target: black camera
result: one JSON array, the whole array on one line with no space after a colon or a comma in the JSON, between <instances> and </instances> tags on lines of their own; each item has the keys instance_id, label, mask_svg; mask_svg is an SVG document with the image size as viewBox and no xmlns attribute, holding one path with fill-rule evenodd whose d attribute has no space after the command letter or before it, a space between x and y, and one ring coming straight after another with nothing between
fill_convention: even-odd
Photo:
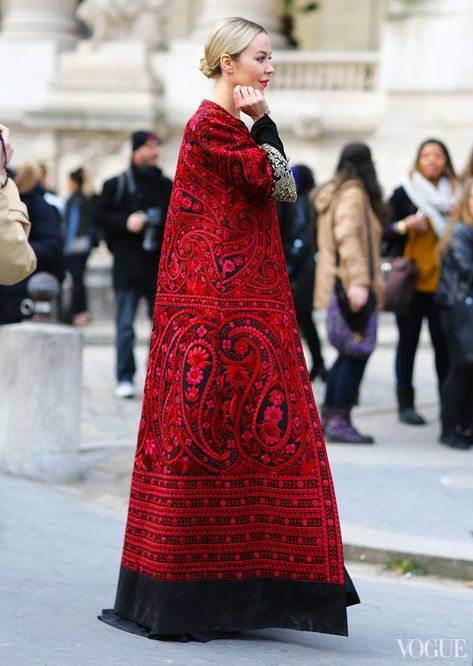
<instances>
[{"instance_id":1,"label":"black camera","mask_svg":"<svg viewBox=\"0 0 473 666\"><path fill-rule=\"evenodd\" d=\"M145 209L143 217L145 224L142 248L147 252L156 252L158 249L158 230L163 221L162 211L161 208L150 208L146 210Z\"/></svg>"}]
</instances>

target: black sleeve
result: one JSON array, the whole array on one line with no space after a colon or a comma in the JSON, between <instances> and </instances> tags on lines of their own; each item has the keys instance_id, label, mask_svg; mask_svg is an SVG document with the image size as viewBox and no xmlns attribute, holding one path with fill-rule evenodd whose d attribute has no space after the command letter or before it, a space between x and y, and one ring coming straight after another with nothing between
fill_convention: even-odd
<instances>
[{"instance_id":1,"label":"black sleeve","mask_svg":"<svg viewBox=\"0 0 473 666\"><path fill-rule=\"evenodd\" d=\"M166 219L170 202L172 191L173 184L172 180L168 179L169 178L164 178L164 206L163 215L164 219Z\"/></svg>"},{"instance_id":2,"label":"black sleeve","mask_svg":"<svg viewBox=\"0 0 473 666\"><path fill-rule=\"evenodd\" d=\"M410 199L402 186L395 189L389 200L390 212L390 222L393 223L399 221L416 212L416 208Z\"/></svg>"},{"instance_id":3,"label":"black sleeve","mask_svg":"<svg viewBox=\"0 0 473 666\"><path fill-rule=\"evenodd\" d=\"M128 231L127 226L127 220L130 213L124 205L117 206L116 200L118 184L118 177L105 182L101 193L98 197L96 204L96 221L98 226L104 230L107 235L126 237L132 235L132 232Z\"/></svg>"},{"instance_id":4,"label":"black sleeve","mask_svg":"<svg viewBox=\"0 0 473 666\"><path fill-rule=\"evenodd\" d=\"M407 236L398 234L395 227L396 223L416 211L415 207L410 200L402 186L394 190L389 200L389 207L390 213L389 222L383 233L383 254L398 256L402 256L407 240Z\"/></svg>"},{"instance_id":5,"label":"black sleeve","mask_svg":"<svg viewBox=\"0 0 473 666\"><path fill-rule=\"evenodd\" d=\"M287 161L282 142L279 136L276 124L271 119L266 113L264 116L254 123L251 129L251 135L255 142L259 145L266 143L272 146L282 154Z\"/></svg>"}]
</instances>

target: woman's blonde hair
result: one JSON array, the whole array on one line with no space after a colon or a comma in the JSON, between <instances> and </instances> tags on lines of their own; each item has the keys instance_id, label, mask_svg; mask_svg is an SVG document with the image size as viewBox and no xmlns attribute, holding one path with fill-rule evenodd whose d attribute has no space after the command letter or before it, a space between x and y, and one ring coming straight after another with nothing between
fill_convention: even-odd
<instances>
[{"instance_id":1,"label":"woman's blonde hair","mask_svg":"<svg viewBox=\"0 0 473 666\"><path fill-rule=\"evenodd\" d=\"M473 228L473 215L469 205L469 198L473 188L473 177L468 178L463 185L463 193L458 205L457 209L449 223L442 239L440 248L442 255L450 246L452 241L453 231L457 223L462 222Z\"/></svg>"},{"instance_id":2,"label":"woman's blonde hair","mask_svg":"<svg viewBox=\"0 0 473 666\"><path fill-rule=\"evenodd\" d=\"M200 61L200 71L208 78L216 78L221 74L220 61L221 57L226 54L236 61L239 55L248 47L258 34L266 32L264 28L258 24L239 17L231 17L219 21L213 28L207 37L204 49L204 56Z\"/></svg>"},{"instance_id":3,"label":"woman's blonde hair","mask_svg":"<svg viewBox=\"0 0 473 666\"><path fill-rule=\"evenodd\" d=\"M461 179L464 183L468 179L472 177L473 177L473 148L469 156L468 161L461 175Z\"/></svg>"},{"instance_id":4,"label":"woman's blonde hair","mask_svg":"<svg viewBox=\"0 0 473 666\"><path fill-rule=\"evenodd\" d=\"M26 163L19 167L15 176L15 182L21 195L28 195L41 181L42 172L40 165L33 163Z\"/></svg>"}]
</instances>

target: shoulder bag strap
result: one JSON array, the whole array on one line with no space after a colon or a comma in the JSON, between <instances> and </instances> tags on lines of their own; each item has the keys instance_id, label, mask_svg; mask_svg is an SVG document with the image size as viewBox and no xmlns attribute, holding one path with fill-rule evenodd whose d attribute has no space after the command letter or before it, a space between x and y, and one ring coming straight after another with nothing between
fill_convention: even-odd
<instances>
[{"instance_id":1,"label":"shoulder bag strap","mask_svg":"<svg viewBox=\"0 0 473 666\"><path fill-rule=\"evenodd\" d=\"M368 242L369 265L370 275L371 284L373 287L375 279L374 256L373 248L372 233L370 221L369 216L368 207L366 203L364 203L364 211Z\"/></svg>"},{"instance_id":2,"label":"shoulder bag strap","mask_svg":"<svg viewBox=\"0 0 473 666\"><path fill-rule=\"evenodd\" d=\"M125 191L125 187L127 187L129 194L133 196L137 190L135 181L133 175L133 173L130 167L118 177L117 189L115 195L115 205L119 205L122 201Z\"/></svg>"}]
</instances>

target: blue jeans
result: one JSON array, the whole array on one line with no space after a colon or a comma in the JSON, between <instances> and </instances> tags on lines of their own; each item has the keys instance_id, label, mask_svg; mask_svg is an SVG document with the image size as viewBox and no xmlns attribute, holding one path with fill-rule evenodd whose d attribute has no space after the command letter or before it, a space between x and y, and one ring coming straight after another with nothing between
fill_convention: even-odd
<instances>
[{"instance_id":1,"label":"blue jeans","mask_svg":"<svg viewBox=\"0 0 473 666\"><path fill-rule=\"evenodd\" d=\"M132 290L115 290L116 312L116 373L118 382L128 381L132 382L136 369L135 360L133 351L134 347L135 335L133 326L139 301L142 296L146 297L148 308L148 312L150 319L152 318L154 303L154 294L144 294L138 291Z\"/></svg>"},{"instance_id":2,"label":"blue jeans","mask_svg":"<svg viewBox=\"0 0 473 666\"><path fill-rule=\"evenodd\" d=\"M368 359L361 360L352 358L339 354L327 377L325 401L325 406L329 408L346 409L350 410L357 400L359 388L364 374Z\"/></svg>"}]
</instances>

